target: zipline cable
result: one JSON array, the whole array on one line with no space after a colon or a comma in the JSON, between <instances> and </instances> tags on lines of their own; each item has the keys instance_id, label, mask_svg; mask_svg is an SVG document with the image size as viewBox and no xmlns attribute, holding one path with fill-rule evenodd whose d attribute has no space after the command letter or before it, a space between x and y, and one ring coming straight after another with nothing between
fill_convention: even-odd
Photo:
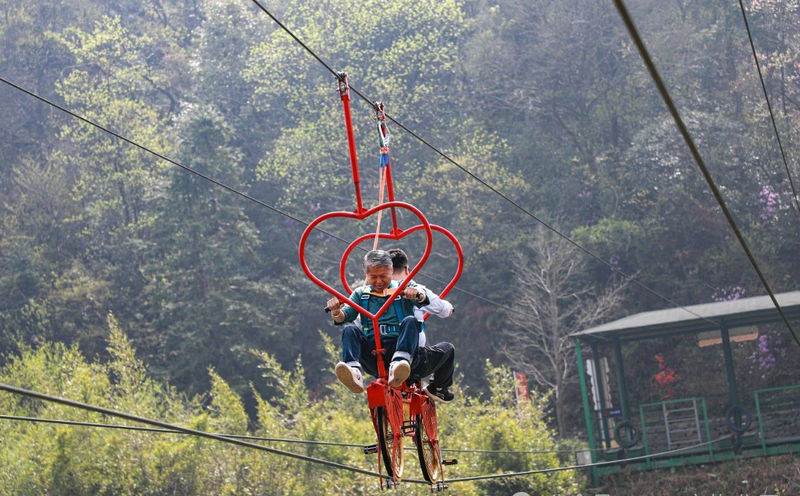
<instances>
[{"instance_id":1,"label":"zipline cable","mask_svg":"<svg viewBox=\"0 0 800 496\"><path fill-rule=\"evenodd\" d=\"M188 433L171 429L91 422L26 416L0 415L0 420L4 420L51 424L84 427L100 428L165 434L188 435ZM309 440L294 438L283 438L221 433L212 433L219 436L236 439L270 442L357 448L364 448L365 444L315 440ZM577 450L494 450L457 448L440 448L441 452L488 454L536 454L559 453L573 453ZM408 450L415 450L415 447L404 447Z\"/></svg>"},{"instance_id":2,"label":"zipline cable","mask_svg":"<svg viewBox=\"0 0 800 496\"><path fill-rule=\"evenodd\" d=\"M60 105L1 76L0 81L5 84L71 116L103 132L135 147L158 158L176 166L185 171L246 199L305 226L310 223L257 199L226 184L149 148L141 144ZM495 306L526 316L527 314L458 287L452 289L482 300ZM339 236L321 228L317 227L320 232L346 244L350 243ZM426 277L438 282L445 284L442 280L428 274L420 274L421 277Z\"/></svg>"},{"instance_id":3,"label":"zipline cable","mask_svg":"<svg viewBox=\"0 0 800 496\"><path fill-rule=\"evenodd\" d=\"M161 421L122 412L29 390L2 383L0 383L0 390L6 391L15 394L47 401L132 421L181 432L187 434L263 451L304 461L324 465L330 467L362 474L390 479L388 476L367 470L326 460L281 450L254 443L175 425Z\"/></svg>"},{"instance_id":4,"label":"zipline cable","mask_svg":"<svg viewBox=\"0 0 800 496\"><path fill-rule=\"evenodd\" d=\"M176 431L189 435L205 438L280 455L347 471L373 476L391 480L390 476L371 471L326 460L281 450L249 442L220 435L183 427L165 422L76 401L26 389L6 384L0 382L0 390L19 395L81 409L145 424L152 425L165 430ZM416 479L403 479L404 482L408 482L424 484L431 484L427 481Z\"/></svg>"},{"instance_id":5,"label":"zipline cable","mask_svg":"<svg viewBox=\"0 0 800 496\"><path fill-rule=\"evenodd\" d=\"M615 460L585 464L580 464L542 469L538 469L500 474L495 474L448 479L447 483L456 482L462 482L483 480L549 473L570 470L576 470L595 467L627 463L634 461L650 460L650 459L663 457L677 453L712 445L729 438L733 437L733 434L729 434L710 441L705 442L657 453Z\"/></svg>"},{"instance_id":6,"label":"zipline cable","mask_svg":"<svg viewBox=\"0 0 800 496\"><path fill-rule=\"evenodd\" d=\"M140 150L178 167L187 172L201 178L226 190L232 193L255 203L272 211L302 224L309 224L296 217L275 207L253 197L209 176L149 148L112 130L37 94L10 81L4 77L0 76L0 82L12 87L19 91L28 95L73 117L103 132L129 144ZM345 242L345 240L329 233L326 233Z\"/></svg>"},{"instance_id":7,"label":"zipline cable","mask_svg":"<svg viewBox=\"0 0 800 496\"><path fill-rule=\"evenodd\" d=\"M99 428L168 434L187 435L193 435L190 433L173 429L102 423L46 418L5 415L0 415L0 420L27 421L27 422ZM332 442L326 441L306 440L290 438L282 438L242 435L223 433L211 433L219 436L234 439L271 442L348 447L357 447L364 448L363 444Z\"/></svg>"},{"instance_id":8,"label":"zipline cable","mask_svg":"<svg viewBox=\"0 0 800 496\"><path fill-rule=\"evenodd\" d=\"M50 395L0 383L0 390L15 394L47 401L132 421L156 426L166 431L196 436L276 454L353 472L388 479L392 477L359 468L317 458L276 449L220 435L182 427L160 421ZM731 434L709 441L662 452L617 460L531 470L498 474L493 474L447 479L447 482L463 482L530 475L603 466L657 458L714 444L734 436ZM402 479L406 482L428 484L428 481L416 479Z\"/></svg>"},{"instance_id":9,"label":"zipline cable","mask_svg":"<svg viewBox=\"0 0 800 496\"><path fill-rule=\"evenodd\" d=\"M533 219L549 230L587 255L607 266L611 271L638 286L652 295L705 321L718 325L718 322L700 315L686 308L617 268L610 262L597 255L537 216L521 205L475 174L434 145L387 113L386 117L404 131L434 152L525 214ZM341 82L342 76L337 72L296 35L258 0L251 0L257 7L267 15L314 58L318 61ZM368 98L350 83L348 88L374 109L374 101ZM773 299L777 306L777 301Z\"/></svg>"},{"instance_id":10,"label":"zipline cable","mask_svg":"<svg viewBox=\"0 0 800 496\"><path fill-rule=\"evenodd\" d=\"M694 142L669 93L643 42L623 1L619 0L614 0L615 5L648 70L694 159L701 171L713 195L720 207L736 237L778 312L792 335L796 343L800 346L800 338L796 334L757 263L750 249L737 225Z\"/></svg>"},{"instance_id":11,"label":"zipline cable","mask_svg":"<svg viewBox=\"0 0 800 496\"><path fill-rule=\"evenodd\" d=\"M762 72L751 32L749 23L745 8L743 4L743 0L738 1L743 18L752 53L762 89L769 113L773 129L779 148L785 169L791 188L796 212L800 215L800 204L786 156L778 130L775 117Z\"/></svg>"}]
</instances>

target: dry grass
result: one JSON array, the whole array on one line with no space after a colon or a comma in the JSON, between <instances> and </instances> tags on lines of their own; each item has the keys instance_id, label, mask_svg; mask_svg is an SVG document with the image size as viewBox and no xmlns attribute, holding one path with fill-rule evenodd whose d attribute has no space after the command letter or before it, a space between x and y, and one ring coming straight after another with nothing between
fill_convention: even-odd
<instances>
[{"instance_id":1,"label":"dry grass","mask_svg":"<svg viewBox=\"0 0 800 496\"><path fill-rule=\"evenodd\" d=\"M724 463L650 471L632 471L624 469L623 472L602 478L603 485L595 492L608 494L612 496L638 495L657 496L721 496L800 495L800 458L797 454L757 458L750 458Z\"/></svg>"}]
</instances>

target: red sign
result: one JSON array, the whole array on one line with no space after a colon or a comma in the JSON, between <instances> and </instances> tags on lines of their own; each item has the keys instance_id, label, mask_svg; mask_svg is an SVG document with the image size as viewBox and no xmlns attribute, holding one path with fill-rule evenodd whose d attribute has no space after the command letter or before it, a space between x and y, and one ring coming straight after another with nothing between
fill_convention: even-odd
<instances>
[{"instance_id":1,"label":"red sign","mask_svg":"<svg viewBox=\"0 0 800 496\"><path fill-rule=\"evenodd\" d=\"M515 396L517 400L518 404L524 402L529 402L530 398L528 386L527 377L525 374L518 372L513 372L513 374L515 385Z\"/></svg>"}]
</instances>

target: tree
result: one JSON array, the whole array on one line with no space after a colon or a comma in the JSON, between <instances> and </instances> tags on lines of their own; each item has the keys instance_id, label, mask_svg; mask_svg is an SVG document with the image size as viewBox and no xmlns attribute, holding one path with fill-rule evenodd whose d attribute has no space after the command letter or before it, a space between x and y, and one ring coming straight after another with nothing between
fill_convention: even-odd
<instances>
[{"instance_id":1,"label":"tree","mask_svg":"<svg viewBox=\"0 0 800 496\"><path fill-rule=\"evenodd\" d=\"M295 459L192 436L5 419L3 425L3 447L0 451L0 496L90 494L255 494L266 495L375 494L379 480ZM107 364L86 361L75 346L46 342L36 349L25 347L0 369L0 382L213 433L313 440L305 445L294 444L290 451L346 465L374 471L374 455L365 457L361 447L376 440L364 398L350 393L336 383L329 394L314 397L303 383L304 370L298 360L293 368L283 368L271 354L256 350L264 382L276 392L272 401L256 395L258 419L248 419L241 396L213 369L207 369L210 385L203 395L190 400L186 396L152 378L115 318L108 316ZM446 468L451 479L473 474L477 468L483 473L559 466L551 431L545 424L538 399L518 409L513 408L509 370L485 364L493 391L488 401L465 395L462 408L439 408L439 432L449 448L497 450L501 454L461 453L470 461ZM498 481L460 482L457 493L469 496L534 489L537 494L576 494L580 489L575 471L557 471ZM10 394L1 394L0 407L5 414L30 417L69 419L97 424L106 420L98 413ZM404 484L400 490L404 494L430 494L429 485ZM417 470L413 451L406 460L407 473ZM331 360L336 352L331 340L321 339ZM328 373L328 384L335 379ZM352 445L335 446L344 441Z\"/></svg>"},{"instance_id":2,"label":"tree","mask_svg":"<svg viewBox=\"0 0 800 496\"><path fill-rule=\"evenodd\" d=\"M573 339L569 335L610 318L621 303L626 281L610 282L604 289L597 291L593 283L584 276L585 265L583 257L577 249L549 233L540 232L531 245L532 254L518 253L513 260L517 300L507 315L513 326L504 332L508 340L503 353L517 366L529 374L538 385L553 390L556 418L559 434L565 435L564 390L576 377Z\"/></svg>"},{"instance_id":3,"label":"tree","mask_svg":"<svg viewBox=\"0 0 800 496\"><path fill-rule=\"evenodd\" d=\"M201 179L182 170L173 169L171 184L158 202L158 212L150 234L159 242L149 245L142 271L147 283L144 289L155 328L160 331L150 337L152 347L158 350L159 366L178 384L194 392L202 386L196 382L197 371L212 365L220 376L238 376L235 386L243 388L246 384L242 362L252 362L247 351L249 345L262 344L280 325L271 324L265 285L261 280L262 273L257 230L245 213L242 200ZM181 163L238 189L243 189L241 153L232 143L233 131L213 106L189 105L177 119L182 140L177 156Z\"/></svg>"}]
</instances>

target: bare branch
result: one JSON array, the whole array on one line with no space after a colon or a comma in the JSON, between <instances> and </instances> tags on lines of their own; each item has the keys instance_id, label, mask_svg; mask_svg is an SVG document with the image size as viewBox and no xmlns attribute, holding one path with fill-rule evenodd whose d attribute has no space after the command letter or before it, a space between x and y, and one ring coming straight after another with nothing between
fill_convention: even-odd
<instances>
[{"instance_id":1,"label":"bare branch","mask_svg":"<svg viewBox=\"0 0 800 496\"><path fill-rule=\"evenodd\" d=\"M512 258L512 267L518 287L516 312L507 314L511 326L504 331L507 343L502 352L518 369L527 372L536 384L553 389L556 400L556 411L560 432L563 425L562 418L563 412L559 404L565 385L575 382L575 365L574 344L570 334L595 325L611 317L621 302L628 280L615 281L598 294L594 287L579 284L581 273L584 269L584 262L577 250L548 232L540 230L532 246L533 255L528 256L519 253Z\"/></svg>"}]
</instances>

